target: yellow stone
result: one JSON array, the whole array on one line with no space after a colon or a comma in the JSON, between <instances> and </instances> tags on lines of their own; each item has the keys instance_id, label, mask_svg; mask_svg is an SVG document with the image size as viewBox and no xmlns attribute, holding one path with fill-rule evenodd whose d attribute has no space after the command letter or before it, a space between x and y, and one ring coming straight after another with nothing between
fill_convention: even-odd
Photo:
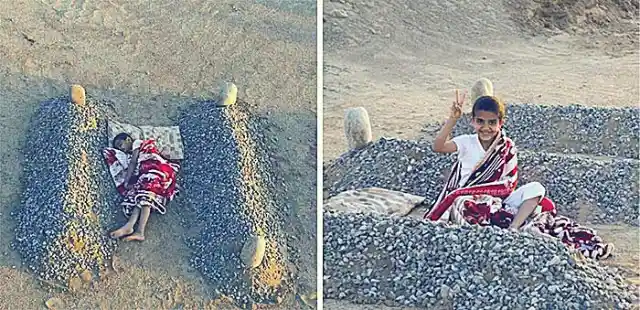
<instances>
[{"instance_id":1,"label":"yellow stone","mask_svg":"<svg viewBox=\"0 0 640 310\"><path fill-rule=\"evenodd\" d=\"M72 85L71 88L71 100L74 104L81 105L85 105L86 101L85 90L81 85Z\"/></svg>"},{"instance_id":2,"label":"yellow stone","mask_svg":"<svg viewBox=\"0 0 640 310\"><path fill-rule=\"evenodd\" d=\"M266 241L264 236L250 236L246 241L242 249L241 253L241 257L244 265L250 268L256 268L261 264L264 257L266 246Z\"/></svg>"},{"instance_id":3,"label":"yellow stone","mask_svg":"<svg viewBox=\"0 0 640 310\"><path fill-rule=\"evenodd\" d=\"M238 92L237 86L233 83L225 83L221 88L218 100L217 105L223 107L229 106L235 104L237 99L237 90Z\"/></svg>"},{"instance_id":4,"label":"yellow stone","mask_svg":"<svg viewBox=\"0 0 640 310\"><path fill-rule=\"evenodd\" d=\"M93 277L93 276L90 271L85 269L85 270L80 273L80 278L85 282L91 282Z\"/></svg>"},{"instance_id":5,"label":"yellow stone","mask_svg":"<svg viewBox=\"0 0 640 310\"><path fill-rule=\"evenodd\" d=\"M59 310L63 308L63 303L61 299L56 297L51 297L53 298L49 298L45 303L45 306L50 310Z\"/></svg>"},{"instance_id":6,"label":"yellow stone","mask_svg":"<svg viewBox=\"0 0 640 310\"><path fill-rule=\"evenodd\" d=\"M301 295L300 296L300 300L306 305L310 307L312 307L314 306L317 299L317 293L315 292L310 292L312 293Z\"/></svg>"}]
</instances>

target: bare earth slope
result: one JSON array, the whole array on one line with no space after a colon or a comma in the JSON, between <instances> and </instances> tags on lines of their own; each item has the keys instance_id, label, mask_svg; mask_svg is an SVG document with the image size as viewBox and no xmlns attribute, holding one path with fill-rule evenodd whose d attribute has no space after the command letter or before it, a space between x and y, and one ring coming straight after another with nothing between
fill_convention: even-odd
<instances>
[{"instance_id":1,"label":"bare earth slope","mask_svg":"<svg viewBox=\"0 0 640 310\"><path fill-rule=\"evenodd\" d=\"M613 33L606 36L598 34L588 37L550 30L531 37L531 27L525 29L514 21L513 8L500 0L482 1L428 1L417 3L406 1L389 3L382 1L357 2L353 1L325 2L324 146L326 159L334 158L345 150L346 144L342 132L342 119L345 107L362 106L368 109L372 122L375 136L392 135L407 138L416 137L423 123L444 120L454 88L467 88L481 76L492 80L498 93L508 101L553 104L578 104L608 106L626 106L638 104L638 79L637 32L623 34ZM605 47L608 39L621 43L609 51L585 47L584 43L600 41ZM637 21L626 28L637 29ZM620 42L622 36L630 39Z\"/></svg>"},{"instance_id":2,"label":"bare earth slope","mask_svg":"<svg viewBox=\"0 0 640 310\"><path fill-rule=\"evenodd\" d=\"M325 1L324 32L324 161L331 160L347 150L343 126L344 109L361 105L369 111L374 139L384 136L414 139L422 138L421 129L427 124L443 121L446 117L455 88L467 89L481 76L493 81L497 94L511 103L529 103L551 105L578 104L592 106L637 106L639 97L638 24L638 1L603 0L599 1L530 1L518 0L460 1L340 1ZM638 281L640 253L637 228L621 225L595 226L605 239L616 240L620 255L610 264L631 269L629 281ZM325 308L336 309L348 306L340 301L328 301Z\"/></svg>"}]
</instances>

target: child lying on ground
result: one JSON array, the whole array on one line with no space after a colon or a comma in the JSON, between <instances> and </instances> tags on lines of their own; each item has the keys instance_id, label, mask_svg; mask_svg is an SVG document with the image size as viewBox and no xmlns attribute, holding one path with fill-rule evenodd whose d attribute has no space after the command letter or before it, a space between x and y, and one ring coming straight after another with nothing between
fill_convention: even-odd
<instances>
[{"instance_id":1,"label":"child lying on ground","mask_svg":"<svg viewBox=\"0 0 640 310\"><path fill-rule=\"evenodd\" d=\"M425 214L425 218L434 221L444 220L460 224L469 224L492 225L515 230L525 229L530 232L541 233L559 238L566 244L593 258L603 259L609 256L613 249L613 245L603 243L593 230L580 226L570 219L557 215L555 204L545 196L545 189L539 182L531 182L516 189L518 181L518 171L517 152L513 141L507 137L502 128L505 117L505 105L494 96L484 96L477 98L472 107L472 125L476 134L458 136L452 139L448 139L455 124L461 116L464 99L456 90L456 99L451 108L450 116L433 143L433 151L441 153L457 153L457 161L454 165L443 190L432 208Z\"/></svg>"},{"instance_id":2,"label":"child lying on ground","mask_svg":"<svg viewBox=\"0 0 640 310\"><path fill-rule=\"evenodd\" d=\"M126 241L138 240L142 242L145 238L145 229L151 210L165 215L167 203L171 201L177 193L176 178L179 166L171 162L158 151L155 141L151 139L147 140L134 140L129 134L121 133L113 139L113 148L105 149L105 158L118 185L118 190L124 197L122 204L124 214L129 218L127 223L110 234L112 238L119 238L124 237ZM134 226L137 222L137 228L134 233Z\"/></svg>"}]
</instances>

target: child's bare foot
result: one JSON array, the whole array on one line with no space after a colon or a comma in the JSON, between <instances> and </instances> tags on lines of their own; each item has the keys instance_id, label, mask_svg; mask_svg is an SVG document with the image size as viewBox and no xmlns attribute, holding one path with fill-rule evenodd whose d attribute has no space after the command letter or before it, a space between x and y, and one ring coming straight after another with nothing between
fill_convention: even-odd
<instances>
[{"instance_id":1,"label":"child's bare foot","mask_svg":"<svg viewBox=\"0 0 640 310\"><path fill-rule=\"evenodd\" d=\"M145 238L144 234L137 232L133 234L128 236L123 240L127 241L144 241L145 239Z\"/></svg>"},{"instance_id":2,"label":"child's bare foot","mask_svg":"<svg viewBox=\"0 0 640 310\"><path fill-rule=\"evenodd\" d=\"M133 229L126 226L124 226L110 233L110 236L115 239L117 239L130 234L133 232Z\"/></svg>"}]
</instances>

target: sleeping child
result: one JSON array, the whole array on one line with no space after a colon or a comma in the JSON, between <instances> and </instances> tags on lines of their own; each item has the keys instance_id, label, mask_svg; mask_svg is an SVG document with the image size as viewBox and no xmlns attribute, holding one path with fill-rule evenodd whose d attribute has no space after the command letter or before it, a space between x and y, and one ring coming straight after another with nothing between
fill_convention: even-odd
<instances>
[{"instance_id":1,"label":"sleeping child","mask_svg":"<svg viewBox=\"0 0 640 310\"><path fill-rule=\"evenodd\" d=\"M113 148L107 148L104 152L105 157L111 173L114 178L118 190L124 197L122 204L124 214L128 217L128 222L120 228L110 233L111 238L123 238L127 241L143 241L145 237L145 228L149 217L152 210L161 214L165 214L167 204L178 194L176 179L179 165L169 161L166 152L159 152L155 140L151 139L143 140L134 140L128 133L120 133L112 141ZM137 227L134 232L134 227L137 222Z\"/></svg>"}]
</instances>

